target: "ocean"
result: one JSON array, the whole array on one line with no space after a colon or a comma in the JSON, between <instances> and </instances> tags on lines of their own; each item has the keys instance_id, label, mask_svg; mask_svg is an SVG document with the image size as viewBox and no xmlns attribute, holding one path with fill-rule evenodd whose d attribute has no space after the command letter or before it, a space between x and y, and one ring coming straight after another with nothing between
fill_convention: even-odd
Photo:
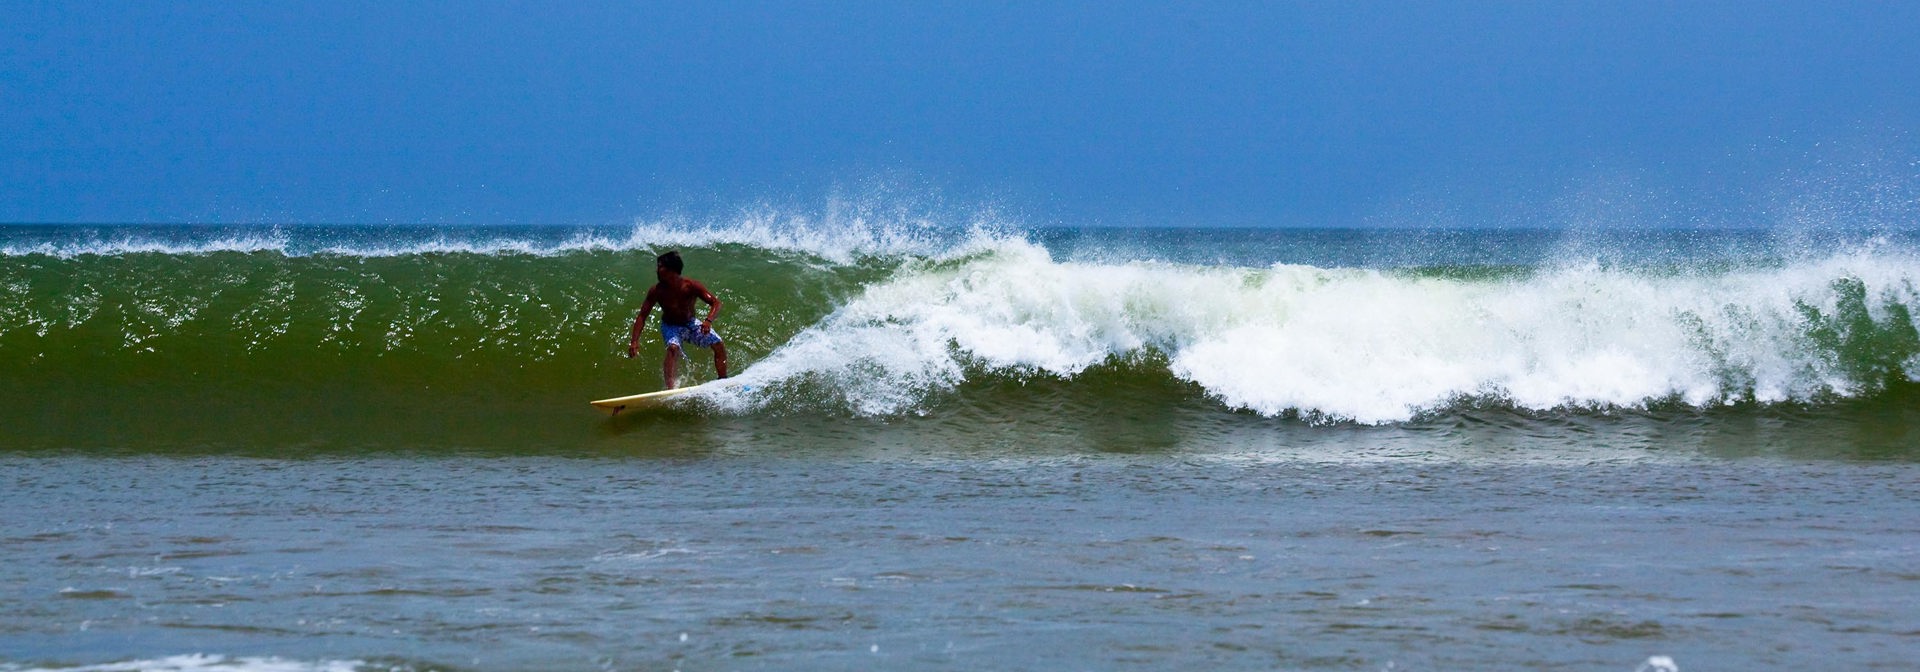
<instances>
[{"instance_id":1,"label":"ocean","mask_svg":"<svg viewBox=\"0 0 1920 672\"><path fill-rule=\"evenodd\" d=\"M1920 232L1820 229L1220 229L1067 227L749 212L721 222L666 220L615 226L0 226L0 586L0 670L577 670L1000 669L1497 670L1920 669ZM672 248L724 303L719 330L740 383L661 411L605 417L584 402L659 389L661 346L650 328L638 359L624 358L628 329L660 253ZM713 378L709 356L696 349L683 367L694 382Z\"/></svg>"}]
</instances>

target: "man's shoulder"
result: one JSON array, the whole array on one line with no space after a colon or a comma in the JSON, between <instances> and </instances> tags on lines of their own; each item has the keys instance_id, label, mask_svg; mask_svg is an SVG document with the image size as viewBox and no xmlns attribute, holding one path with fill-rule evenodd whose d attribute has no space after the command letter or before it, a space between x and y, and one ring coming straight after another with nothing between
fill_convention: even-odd
<instances>
[{"instance_id":1,"label":"man's shoulder","mask_svg":"<svg viewBox=\"0 0 1920 672\"><path fill-rule=\"evenodd\" d=\"M685 296L697 294L704 289L699 283L683 277L676 283L656 283L648 292L648 296L655 296L664 298Z\"/></svg>"}]
</instances>

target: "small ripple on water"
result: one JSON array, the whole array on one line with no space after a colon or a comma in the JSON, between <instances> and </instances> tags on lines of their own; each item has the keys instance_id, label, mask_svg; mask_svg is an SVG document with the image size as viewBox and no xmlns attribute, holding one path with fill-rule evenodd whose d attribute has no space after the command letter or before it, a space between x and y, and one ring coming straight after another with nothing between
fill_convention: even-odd
<instances>
[{"instance_id":1,"label":"small ripple on water","mask_svg":"<svg viewBox=\"0 0 1920 672\"><path fill-rule=\"evenodd\" d=\"M128 599L133 595L116 589L90 589L64 588L57 593L63 598L69 599L92 600Z\"/></svg>"},{"instance_id":2,"label":"small ripple on water","mask_svg":"<svg viewBox=\"0 0 1920 672\"><path fill-rule=\"evenodd\" d=\"M0 670L7 672L369 672L373 669L368 662L359 660L300 661L273 657L230 657L222 655L189 654L167 657L71 667L41 668L0 665ZM391 671L412 670L412 666L392 666L384 668Z\"/></svg>"}]
</instances>

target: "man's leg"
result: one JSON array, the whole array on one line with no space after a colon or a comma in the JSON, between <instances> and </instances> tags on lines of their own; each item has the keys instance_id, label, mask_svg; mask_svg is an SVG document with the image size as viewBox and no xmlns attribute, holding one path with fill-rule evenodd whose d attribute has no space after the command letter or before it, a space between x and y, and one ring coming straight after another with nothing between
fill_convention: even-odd
<instances>
[{"instance_id":1,"label":"man's leg","mask_svg":"<svg viewBox=\"0 0 1920 672\"><path fill-rule=\"evenodd\" d=\"M677 389L677 360L681 353L678 345L669 345L666 349L666 354L663 363L663 372L666 389Z\"/></svg>"},{"instance_id":2,"label":"man's leg","mask_svg":"<svg viewBox=\"0 0 1920 672\"><path fill-rule=\"evenodd\" d=\"M727 359L726 350L724 343L715 343L712 347L714 358L714 364L718 378L724 379L728 377Z\"/></svg>"}]
</instances>

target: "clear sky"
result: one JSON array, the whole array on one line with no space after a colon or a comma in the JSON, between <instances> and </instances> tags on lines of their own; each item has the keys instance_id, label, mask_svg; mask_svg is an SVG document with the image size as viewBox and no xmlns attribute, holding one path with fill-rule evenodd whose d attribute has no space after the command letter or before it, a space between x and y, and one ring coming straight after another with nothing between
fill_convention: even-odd
<instances>
[{"instance_id":1,"label":"clear sky","mask_svg":"<svg viewBox=\"0 0 1920 672\"><path fill-rule=\"evenodd\" d=\"M1220 225L1505 224L1585 210L1660 221L1767 222L1791 202L1876 199L1882 212L1912 212L1920 142L1920 2L989 2L222 2L0 2L0 222L275 222L612 223L679 209L790 201L816 203L835 191L880 183L1008 209L1047 223Z\"/></svg>"}]
</instances>

